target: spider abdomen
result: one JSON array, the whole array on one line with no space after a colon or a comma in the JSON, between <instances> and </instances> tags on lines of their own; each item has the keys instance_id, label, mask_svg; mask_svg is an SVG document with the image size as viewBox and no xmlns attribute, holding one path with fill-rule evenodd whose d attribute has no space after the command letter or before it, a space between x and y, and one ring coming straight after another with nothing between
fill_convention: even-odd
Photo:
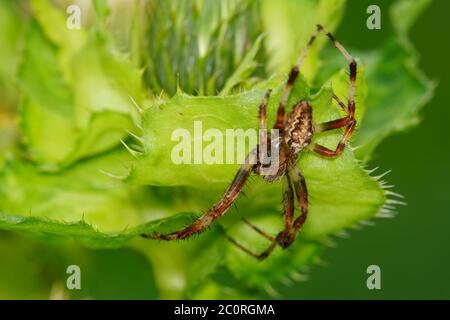
<instances>
[{"instance_id":1,"label":"spider abdomen","mask_svg":"<svg viewBox=\"0 0 450 320\"><path fill-rule=\"evenodd\" d=\"M310 144L313 136L314 130L312 119L312 109L309 103L304 100L302 100L296 104L288 115L286 120L286 124L284 134L285 142L292 152L298 153Z\"/></svg>"}]
</instances>

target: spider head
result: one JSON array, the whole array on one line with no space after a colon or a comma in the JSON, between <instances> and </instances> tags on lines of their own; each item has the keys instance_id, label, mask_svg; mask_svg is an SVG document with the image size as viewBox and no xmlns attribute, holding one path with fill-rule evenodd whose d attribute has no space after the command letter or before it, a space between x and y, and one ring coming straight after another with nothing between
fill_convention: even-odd
<instances>
[{"instance_id":1,"label":"spider head","mask_svg":"<svg viewBox=\"0 0 450 320\"><path fill-rule=\"evenodd\" d=\"M294 154L298 153L307 146L311 143L312 138L314 131L312 120L312 109L307 100L302 100L295 104L292 110L287 117L286 124L284 132L285 132L284 138L286 143Z\"/></svg>"}]
</instances>

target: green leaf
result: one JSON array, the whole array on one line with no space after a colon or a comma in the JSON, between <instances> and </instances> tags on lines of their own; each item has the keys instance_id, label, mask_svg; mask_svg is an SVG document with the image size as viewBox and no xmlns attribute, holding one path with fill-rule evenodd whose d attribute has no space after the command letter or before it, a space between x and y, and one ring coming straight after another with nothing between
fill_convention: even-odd
<instances>
[{"instance_id":1,"label":"green leaf","mask_svg":"<svg viewBox=\"0 0 450 320\"><path fill-rule=\"evenodd\" d=\"M21 15L18 9L18 5L14 2L2 1L0 5L0 61L3 63L0 63L0 108L8 107L12 106L16 103L18 94L15 81L14 81L19 63L20 59L20 50L23 41L24 25L21 20Z\"/></svg>"},{"instance_id":2,"label":"green leaf","mask_svg":"<svg viewBox=\"0 0 450 320\"><path fill-rule=\"evenodd\" d=\"M135 128L132 118L136 116L136 111L130 96L140 102L141 92L141 72L135 69L127 58L113 53L106 39L93 34L88 38L80 51L71 51L70 64L66 61L63 69L58 67L58 56L61 52L44 35L42 29L34 22L29 29L23 62L20 71L19 80L24 96L21 107L21 124L24 141L29 153L29 157L46 170L57 170L84 158L101 153L118 145L129 134L126 132Z\"/></svg>"},{"instance_id":3,"label":"green leaf","mask_svg":"<svg viewBox=\"0 0 450 320\"><path fill-rule=\"evenodd\" d=\"M60 70L62 70L62 75L66 81L70 81L70 65L73 54L80 50L85 42L87 37L87 32L83 29L69 29L67 26L67 17L66 12L62 11L46 0L32 0L30 3L33 14L33 16L39 24L45 37L59 49L57 53L57 64Z\"/></svg>"},{"instance_id":4,"label":"green leaf","mask_svg":"<svg viewBox=\"0 0 450 320\"><path fill-rule=\"evenodd\" d=\"M166 204L144 188L126 186L107 176L102 170L111 173L120 174L120 162L125 164L131 160L124 152L117 152L113 154L87 161L59 174L51 174L41 173L29 164L14 160L7 160L3 169L0 173L1 184L0 189L0 229L15 230L35 233L43 238L73 238L92 246L101 247L112 247L122 245L134 236L143 232L169 229L191 220L190 215L179 215L170 221L158 220L144 224L145 218L154 215L161 217L165 210Z\"/></svg>"},{"instance_id":5,"label":"green leaf","mask_svg":"<svg viewBox=\"0 0 450 320\"><path fill-rule=\"evenodd\" d=\"M2 1L0 4L0 94L0 165L3 160L3 154L16 151L17 129L17 125L15 119L15 109L16 105L19 100L19 92L16 81L16 75L20 60L20 51L23 43L24 25L21 20L21 15L18 4L14 2Z\"/></svg>"}]
</instances>

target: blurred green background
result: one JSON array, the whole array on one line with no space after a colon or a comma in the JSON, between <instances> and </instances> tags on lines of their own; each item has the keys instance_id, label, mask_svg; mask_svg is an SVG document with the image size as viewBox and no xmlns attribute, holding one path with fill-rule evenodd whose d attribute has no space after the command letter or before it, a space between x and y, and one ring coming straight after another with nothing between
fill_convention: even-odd
<instances>
[{"instance_id":1,"label":"blurred green background","mask_svg":"<svg viewBox=\"0 0 450 320\"><path fill-rule=\"evenodd\" d=\"M375 227L367 227L359 231L352 231L350 240L338 239L336 248L328 249L323 256L324 265L313 268L308 281L295 283L280 290L280 298L301 299L450 299L450 253L448 247L450 243L450 199L450 171L447 167L450 161L447 119L450 119L449 94L450 82L450 41L446 33L450 28L448 16L450 4L447 0L435 0L416 23L411 32L411 38L421 57L420 66L429 77L438 81L438 86L434 97L421 113L423 119L420 125L406 132L389 137L376 150L370 166L378 166L384 171L392 169L387 179L396 186L395 190L406 197L407 206L398 208L399 214L393 219L377 219ZM64 289L66 276L65 269L70 264L78 264L87 273L82 275L89 285L78 295L75 291L74 297L107 298L158 298L152 266L140 252L133 249L93 250L74 244L66 245L44 242L14 233L0 231L0 299L23 298L66 298L68 293ZM375 49L392 33L387 16L390 1L369 1L351 0L347 5L347 11L335 37L350 47L360 49ZM366 9L369 4L379 4L382 14L382 30L369 30L365 27L367 18ZM380 265L382 290L368 290L366 286L366 267L373 264Z\"/></svg>"},{"instance_id":2,"label":"blurred green background","mask_svg":"<svg viewBox=\"0 0 450 320\"><path fill-rule=\"evenodd\" d=\"M407 206L398 208L399 214L393 219L378 220L375 227L366 227L362 231L352 232L350 240L341 239L337 241L337 248L328 250L323 258L327 266L315 268L310 280L291 289L285 296L290 298L329 299L450 299L450 140L446 120L450 118L450 38L445 35L450 29L450 21L447 16L450 11L450 1L438 0L433 2L415 24L410 36L421 57L420 66L429 77L439 82L433 100L421 111L422 123L409 131L389 137L377 149L371 164L384 170L393 169L387 179L396 186L396 191L406 196ZM390 1L352 1L348 4L346 14L336 36L351 47L360 48L376 48L391 31L387 17L383 15L388 9ZM382 10L382 30L369 30L364 27L366 17L363 13L369 4L378 4ZM382 290L371 290L366 289L366 267L372 264L379 265L382 273Z\"/></svg>"}]
</instances>

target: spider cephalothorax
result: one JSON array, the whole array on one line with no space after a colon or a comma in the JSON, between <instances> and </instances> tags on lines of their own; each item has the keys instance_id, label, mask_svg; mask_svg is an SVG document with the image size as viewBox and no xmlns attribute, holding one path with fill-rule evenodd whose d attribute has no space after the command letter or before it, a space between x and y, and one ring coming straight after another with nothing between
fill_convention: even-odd
<instances>
[{"instance_id":1,"label":"spider cephalothorax","mask_svg":"<svg viewBox=\"0 0 450 320\"><path fill-rule=\"evenodd\" d=\"M301 151L311 143L314 131L312 119L312 109L309 103L305 100L301 100L293 106L292 110L287 116L283 128L279 129L279 135L270 141L271 146L270 151L276 156L270 155L271 164L266 161L258 161L253 171L262 176L266 181L271 182L278 180L289 170L296 164ZM259 150L265 139L261 138L258 147L258 157L263 151ZM267 167L273 167L277 168L276 172L268 172ZM270 90L266 96L265 101L269 100L270 94ZM275 167L273 161L277 162ZM262 126L260 130L265 130ZM265 106L266 102L263 105Z\"/></svg>"},{"instance_id":2,"label":"spider cephalothorax","mask_svg":"<svg viewBox=\"0 0 450 320\"><path fill-rule=\"evenodd\" d=\"M297 164L297 160L302 151L307 148L325 157L334 157L339 155L344 149L356 126L354 97L357 66L356 62L341 44L337 42L333 35L319 25L295 65L291 70L279 103L276 122L274 126L279 132L278 137L272 140L267 139L265 135L261 137L258 146L249 153L244 164L240 168L221 200L206 213L184 229L167 234L142 234L143 237L165 240L184 239L194 234L201 232L217 219L224 215L237 198L251 173L262 175L266 181L271 182L279 179L283 179L283 209L284 229L274 237L266 233L246 220L243 220L257 232L272 243L261 254L256 254L241 245L233 239L228 237L231 242L247 253L261 260L270 255L274 248L278 245L284 249L288 247L295 241L296 237L306 220L308 212L308 195L306 183ZM338 119L315 125L312 118L312 107L308 101L304 100L297 102L286 117L285 112L285 107L302 64L310 47L320 32L324 33L342 54L349 64L349 91L347 107L336 95L332 96L347 115ZM319 144L311 143L315 132L345 128L340 142L334 150L329 149ZM259 127L262 133L267 131L266 118L266 107L271 93L269 89L259 107ZM276 161L276 170L268 173L266 169L268 165L264 155L260 150L268 150L269 144L271 152L277 155L274 160L271 153L271 161ZM302 214L294 218L294 193Z\"/></svg>"}]
</instances>

